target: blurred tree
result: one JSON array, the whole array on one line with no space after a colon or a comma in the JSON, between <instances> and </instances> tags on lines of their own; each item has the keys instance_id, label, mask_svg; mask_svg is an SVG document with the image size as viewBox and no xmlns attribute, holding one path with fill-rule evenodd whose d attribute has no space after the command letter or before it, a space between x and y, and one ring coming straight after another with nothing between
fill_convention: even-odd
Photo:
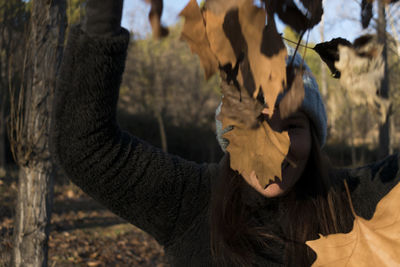
<instances>
[{"instance_id":1,"label":"blurred tree","mask_svg":"<svg viewBox=\"0 0 400 267\"><path fill-rule=\"evenodd\" d=\"M389 67L390 63L390 58L389 53L397 55L396 58L400 57L400 41L398 36L400 27L400 2L396 1L391 1L381 0L373 1L362 0L361 5L361 20L362 26L368 30L377 34L379 42L383 45L383 50L382 55L384 63L384 76L381 83L381 87L378 91L377 94L383 98L390 99L393 105L392 92L396 88L398 84L393 84L391 80L393 68ZM382 158L392 153L393 149L394 128L393 121L393 109L395 109L394 104L390 113L389 111L385 122L379 126L379 144L378 157ZM374 10L372 1L376 6ZM395 42L390 43L390 40Z\"/></svg>"},{"instance_id":2,"label":"blurred tree","mask_svg":"<svg viewBox=\"0 0 400 267\"><path fill-rule=\"evenodd\" d=\"M393 152L395 142L400 136L395 137L396 132L395 127L400 125L400 120L391 115L400 113L400 86L399 82L400 70L399 60L400 42L399 38L400 28L400 1L389 4L385 1L376 0L371 14L370 22L366 23L366 19L364 16L364 23L367 28L363 31L378 35L385 48L383 55L385 62L385 75L382 81L382 86L378 92L381 96L389 98L392 104L392 111L389 115L385 124L379 127L377 120L364 106L351 107L347 100L346 88L342 88L335 79L327 79L327 94L323 94L328 113L329 138L327 142L332 141L342 143L346 143L352 147L352 152L353 164L357 161L354 152L354 146L359 146L362 142L377 145L379 149L377 157L381 158ZM319 84L323 86L322 77L323 75L322 68L314 64L314 59L321 61L316 57L310 57L315 53L310 49L306 54L306 60L316 77ZM354 13L348 14L345 12L338 15L345 19L349 20L353 23L360 23L359 17L354 17ZM299 36L285 28L285 35L289 39L297 40ZM371 3L367 0L358 3L360 3L362 9L362 3ZM313 43L307 45L313 48ZM396 124L392 125L393 118ZM345 1L342 6L346 6ZM301 55L303 53L300 48Z\"/></svg>"},{"instance_id":3,"label":"blurred tree","mask_svg":"<svg viewBox=\"0 0 400 267\"><path fill-rule=\"evenodd\" d=\"M87 0L67 0L67 13L68 25L72 25L81 22L85 15L85 7Z\"/></svg>"},{"instance_id":4,"label":"blurred tree","mask_svg":"<svg viewBox=\"0 0 400 267\"><path fill-rule=\"evenodd\" d=\"M54 168L50 158L49 146L48 141L51 110L55 86L55 80L61 59L66 25L66 11L65 0L32 0L31 15L27 55L27 61L24 67L27 74L27 80L26 87L22 87L18 92L13 91L13 97L18 93L18 106L13 100L10 123L11 128L10 137L14 155L20 168L19 172L17 202L14 225L14 243L12 259L14 266L47 266L48 239L53 195L53 180Z\"/></svg>"},{"instance_id":5,"label":"blurred tree","mask_svg":"<svg viewBox=\"0 0 400 267\"><path fill-rule=\"evenodd\" d=\"M306 40L303 40L299 49L299 54L305 58L305 61L310 68L318 83L319 84L321 93L324 99L327 111L329 116L328 116L330 135L332 134L331 132L335 130L335 123L337 119L340 115L340 107L339 107L335 97L336 91L340 88L339 84L337 80L326 76L327 67L322 61L317 53L312 49L315 45L313 42L306 43ZM292 42L297 42L299 39L299 35L289 27L285 27L284 32L284 37L290 41L286 41L287 44L293 47L297 45ZM310 49L306 49L302 46L310 47Z\"/></svg>"},{"instance_id":6,"label":"blurred tree","mask_svg":"<svg viewBox=\"0 0 400 267\"><path fill-rule=\"evenodd\" d=\"M319 55L312 49L315 45L314 43L307 43L303 40L298 51L300 55L304 56L306 62L316 79L320 87L320 91L325 103L328 119L328 143L338 143L350 145L351 155L351 164L354 165L358 162L356 154L356 147L359 142L356 142L357 137L359 139L366 140L364 138L372 127L374 122L369 119L366 107L353 107L348 100L345 88L341 87L337 79L324 77L324 71L328 71L325 63L321 64L322 61ZM291 41L287 41L288 45L294 47L296 46L295 42L299 41L299 35L288 27L286 27L284 31L284 37ZM365 127L355 126L360 124L365 125ZM306 50L304 46L311 48Z\"/></svg>"},{"instance_id":7,"label":"blurred tree","mask_svg":"<svg viewBox=\"0 0 400 267\"><path fill-rule=\"evenodd\" d=\"M389 71L388 67L387 46L387 39L386 32L387 24L386 13L385 9L386 3L382 0L378 0L378 9L377 32L379 42L383 45L383 49L382 54L384 65L384 77L382 78L381 87L378 93L382 98L389 99ZM379 158L383 158L387 156L392 152L392 148L390 142L390 128L393 127L391 121L391 112L388 112L385 122L380 126L379 131L379 149L378 154Z\"/></svg>"},{"instance_id":8,"label":"blurred tree","mask_svg":"<svg viewBox=\"0 0 400 267\"><path fill-rule=\"evenodd\" d=\"M170 35L159 42L149 38L134 41L129 50L120 98L121 105L127 110L133 112L146 112L158 120L162 149L168 151L167 136L165 129L165 120L167 119L177 125L191 124L196 125L209 125L214 122L214 113L219 100L216 96L219 90L218 79L215 75L209 82L205 81L203 71L197 58L190 51L186 43L179 40L181 26L179 24L170 29Z\"/></svg>"},{"instance_id":9,"label":"blurred tree","mask_svg":"<svg viewBox=\"0 0 400 267\"><path fill-rule=\"evenodd\" d=\"M9 113L9 95L8 93L10 86L19 87L21 80L18 70L23 59L23 54L22 52L25 48L24 43L20 41L22 40L25 33L25 29L28 23L29 17L29 5L21 0L0 0L0 173L4 172L6 161L6 119Z\"/></svg>"}]
</instances>

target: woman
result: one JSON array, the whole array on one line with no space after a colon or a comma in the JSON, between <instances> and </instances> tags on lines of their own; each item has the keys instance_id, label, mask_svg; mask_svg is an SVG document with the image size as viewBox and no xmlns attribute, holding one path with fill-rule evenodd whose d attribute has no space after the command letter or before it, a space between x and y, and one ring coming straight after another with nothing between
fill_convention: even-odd
<instances>
[{"instance_id":1,"label":"woman","mask_svg":"<svg viewBox=\"0 0 400 267\"><path fill-rule=\"evenodd\" d=\"M329 170L319 150L325 139L326 125L323 107L311 107L316 103L322 103L317 88L313 86L306 90L306 97L301 109L289 119L281 120L277 112L269 123L278 129L289 130L292 145L289 153L299 165L298 169L283 166L283 183L275 182L264 188L259 188L254 175L241 177L229 168L229 154L218 164L197 164L166 153L127 133L120 130L116 121L116 107L129 37L128 32L120 27L122 0L108 0L97 6L95 0L88 0L86 9L87 18L82 27L75 27L71 29L58 80L54 106L51 145L54 158L66 172L70 179L91 196L118 215L149 233L163 246L173 266L308 266L315 259L315 255L303 242L318 237L318 233L324 234L349 231L352 227L352 217L343 187L344 179L349 185L356 214L366 218L372 217L376 204L398 181L398 156L392 156L380 162L359 169L333 173ZM315 96L308 96L311 91Z\"/></svg>"}]
</instances>

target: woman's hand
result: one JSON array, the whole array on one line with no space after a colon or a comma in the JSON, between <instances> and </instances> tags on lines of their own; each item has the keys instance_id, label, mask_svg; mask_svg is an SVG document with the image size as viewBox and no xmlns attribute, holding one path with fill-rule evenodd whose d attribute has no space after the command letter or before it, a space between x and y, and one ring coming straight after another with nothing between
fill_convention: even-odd
<instances>
[{"instance_id":1,"label":"woman's hand","mask_svg":"<svg viewBox=\"0 0 400 267\"><path fill-rule=\"evenodd\" d=\"M85 19L83 23L83 30L90 35L99 36L111 36L116 35L120 32L121 26L120 27L121 22L123 5L123 0L105 0L101 1L95 0L88 0L86 6L86 15Z\"/></svg>"}]
</instances>

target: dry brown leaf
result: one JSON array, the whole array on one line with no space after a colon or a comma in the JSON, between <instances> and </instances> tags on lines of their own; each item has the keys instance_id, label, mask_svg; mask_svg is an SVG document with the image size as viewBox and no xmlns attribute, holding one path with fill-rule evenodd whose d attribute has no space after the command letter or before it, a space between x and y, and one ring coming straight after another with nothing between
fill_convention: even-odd
<instances>
[{"instance_id":1,"label":"dry brown leaf","mask_svg":"<svg viewBox=\"0 0 400 267\"><path fill-rule=\"evenodd\" d=\"M296 4L294 0L264 0L265 4L270 6L271 10L274 12L276 12L281 20L288 25L293 29L299 33L303 32L308 29L310 29L320 22L323 12L322 4L322 0L301 0L303 7L304 11L301 10Z\"/></svg>"},{"instance_id":2,"label":"dry brown leaf","mask_svg":"<svg viewBox=\"0 0 400 267\"><path fill-rule=\"evenodd\" d=\"M370 36L363 36L354 41L353 47L338 45L339 56L339 60L335 62L335 67L341 72L340 81L341 85L345 88L349 98L355 105L367 105L374 112L372 113L379 116L378 118L381 123L385 122L390 106L390 101L377 95L378 90L381 88L381 83L384 73L384 65L382 57L382 45L374 38Z\"/></svg>"},{"instance_id":3,"label":"dry brown leaf","mask_svg":"<svg viewBox=\"0 0 400 267\"><path fill-rule=\"evenodd\" d=\"M161 25L161 18L163 7L163 0L146 0L147 3L151 4L151 8L149 14L149 20L152 27L153 37L155 39L159 39L167 36L169 32L168 29Z\"/></svg>"},{"instance_id":4,"label":"dry brown leaf","mask_svg":"<svg viewBox=\"0 0 400 267\"><path fill-rule=\"evenodd\" d=\"M223 135L229 140L229 144L226 150L231 154L230 160L231 168L238 171L243 176L249 177L252 171L254 171L263 189L270 181L274 181L276 176L281 180L281 165L287 154L290 143L290 140L287 132L277 132L273 130L266 121L262 121L258 127L252 128L241 128L238 126L234 126L234 129Z\"/></svg>"},{"instance_id":5,"label":"dry brown leaf","mask_svg":"<svg viewBox=\"0 0 400 267\"><path fill-rule=\"evenodd\" d=\"M234 77L230 77L231 79L236 80L251 94L255 91L255 85L249 62L247 44L243 35L239 19L239 6L235 5L231 3L229 6L225 6L225 13L215 14L211 10L206 10L204 15L206 20L206 29L210 44L212 50L217 57L222 70L224 71L237 67L238 71L234 73ZM232 1L238 4L248 0L240 1Z\"/></svg>"},{"instance_id":6,"label":"dry brown leaf","mask_svg":"<svg viewBox=\"0 0 400 267\"><path fill-rule=\"evenodd\" d=\"M307 10L305 15L309 20L308 26L309 28L307 29L310 29L320 22L323 14L323 1L321 0L301 0L302 3Z\"/></svg>"},{"instance_id":7,"label":"dry brown leaf","mask_svg":"<svg viewBox=\"0 0 400 267\"><path fill-rule=\"evenodd\" d=\"M225 80L225 76L226 75L222 74L223 80L221 83L221 87L223 95L221 111L218 118L222 123L223 130L224 129L230 126L235 126L239 128L254 128L259 127L260 117L263 109L263 105L256 100L249 96L248 92L240 86L238 88L233 84L229 85Z\"/></svg>"},{"instance_id":8,"label":"dry brown leaf","mask_svg":"<svg viewBox=\"0 0 400 267\"><path fill-rule=\"evenodd\" d=\"M258 101L249 96L247 90L241 90L241 92L233 85L229 85L223 82L222 87L223 96L221 111L219 118L222 121L223 127L233 126L232 130L222 136L230 141L227 150L230 155L230 160L231 168L237 171L244 176L249 176L252 171L254 171L263 189L268 184L270 180L275 180L275 177L281 179L281 165L288 152L290 144L290 140L287 132L277 132L272 129L266 121L260 119L260 115L263 107Z\"/></svg>"},{"instance_id":9,"label":"dry brown leaf","mask_svg":"<svg viewBox=\"0 0 400 267\"><path fill-rule=\"evenodd\" d=\"M361 20L362 26L364 29L368 27L371 19L373 15L373 8L372 1L368 0L362 0L361 5Z\"/></svg>"},{"instance_id":10,"label":"dry brown leaf","mask_svg":"<svg viewBox=\"0 0 400 267\"><path fill-rule=\"evenodd\" d=\"M306 242L317 254L317 259L312 266L339 266L356 267L361 266L365 267L388 266L400 266L400 184L398 184L378 203L375 213L371 220L366 220L355 215L354 225L352 231L347 234L334 234L326 236L322 236L316 240Z\"/></svg>"},{"instance_id":11,"label":"dry brown leaf","mask_svg":"<svg viewBox=\"0 0 400 267\"><path fill-rule=\"evenodd\" d=\"M264 101L270 111L270 115L272 116L277 96L283 91L286 84L286 63L285 59L287 55L286 47L277 31L274 18L272 14L268 14L268 23L265 27L266 15L267 15L264 9L254 6L251 1L247 1L239 7L239 20L244 38L247 44L247 49L251 72L255 83L255 90L253 93L253 98L257 97L261 88L264 96ZM245 74L242 72L245 82L246 80ZM246 90L248 88L245 83Z\"/></svg>"},{"instance_id":12,"label":"dry brown leaf","mask_svg":"<svg viewBox=\"0 0 400 267\"><path fill-rule=\"evenodd\" d=\"M268 16L268 25L265 27L266 15L267 15L264 9L253 5L252 1L247 0L245 1L235 1L240 6L229 5L225 12L218 15L209 10L205 11L206 29L210 44L211 49L218 59L220 66L230 65L231 67L238 63L238 58L243 57L237 79L255 99L259 94L262 88L265 103L270 109L270 115L272 115L275 105L276 98L283 90L286 83L286 64L285 59L287 52L281 37L277 31L273 15Z\"/></svg>"},{"instance_id":13,"label":"dry brown leaf","mask_svg":"<svg viewBox=\"0 0 400 267\"><path fill-rule=\"evenodd\" d=\"M205 3L205 9L210 11L217 15L225 14L231 9L236 8L248 0L207 0Z\"/></svg>"},{"instance_id":14,"label":"dry brown leaf","mask_svg":"<svg viewBox=\"0 0 400 267\"><path fill-rule=\"evenodd\" d=\"M102 265L102 262L100 261L88 261L87 264L87 266L92 267L96 267Z\"/></svg>"},{"instance_id":15,"label":"dry brown leaf","mask_svg":"<svg viewBox=\"0 0 400 267\"><path fill-rule=\"evenodd\" d=\"M191 1L180 14L186 18L182 37L187 40L193 52L198 54L207 73L212 74L218 67L224 80L228 85L229 89L222 92L224 96L221 112L219 118L222 122L224 128L228 126L234 126L233 130L223 136L230 141L227 150L230 154L231 162L231 168L242 174L246 174L255 171L261 185L265 186L269 180L281 179L281 165L289 149L290 141L287 133L278 133L273 131L266 122L262 122L259 118L263 109L261 102L265 103L271 117L274 110L277 97L286 87L286 48L276 28L273 12L269 13L267 26L265 25L267 16L265 9L255 6L252 0L206 0L205 9L201 12L195 0ZM258 101L260 96L264 98L262 102Z\"/></svg>"},{"instance_id":16,"label":"dry brown leaf","mask_svg":"<svg viewBox=\"0 0 400 267\"><path fill-rule=\"evenodd\" d=\"M322 60L326 63L330 70L334 78L340 78L340 72L335 66L335 62L339 60L339 54L338 47L339 45L348 46L352 46L352 44L347 40L343 38L335 38L327 42L318 43L313 49L318 53Z\"/></svg>"},{"instance_id":17,"label":"dry brown leaf","mask_svg":"<svg viewBox=\"0 0 400 267\"><path fill-rule=\"evenodd\" d=\"M348 97L354 105L367 105L378 118L381 123L385 122L390 109L390 101L381 97L377 93L381 87L381 83L384 73L384 66L382 56L382 45L378 43L376 37L369 35L365 35L356 39L352 44L346 40L341 38L334 39L328 42L317 44L314 49L321 57L331 70L335 78L340 78L340 83L346 91Z\"/></svg>"},{"instance_id":18,"label":"dry brown leaf","mask_svg":"<svg viewBox=\"0 0 400 267\"><path fill-rule=\"evenodd\" d=\"M208 10L205 10L204 15L206 22L206 32L210 45L211 50L217 58L220 65L223 66L230 64L232 66L236 65L237 57L229 41L224 32L223 26L225 18L225 15L217 15L212 12Z\"/></svg>"},{"instance_id":19,"label":"dry brown leaf","mask_svg":"<svg viewBox=\"0 0 400 267\"><path fill-rule=\"evenodd\" d=\"M181 11L180 16L184 16L185 20L181 36L182 40L186 40L190 47L192 52L197 54L204 69L205 73L206 79L210 78L212 75L218 71L218 63L217 59L211 50L210 46L206 32L205 23L200 9L196 1L197 0L191 0L185 8Z\"/></svg>"}]
</instances>

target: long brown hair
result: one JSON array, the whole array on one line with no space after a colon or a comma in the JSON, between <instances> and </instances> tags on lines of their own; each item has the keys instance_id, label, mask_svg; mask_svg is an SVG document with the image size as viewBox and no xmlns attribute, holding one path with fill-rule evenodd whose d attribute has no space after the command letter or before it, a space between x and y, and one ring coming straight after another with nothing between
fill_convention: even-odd
<instances>
[{"instance_id":1,"label":"long brown hair","mask_svg":"<svg viewBox=\"0 0 400 267\"><path fill-rule=\"evenodd\" d=\"M253 213L246 204L243 188L248 186L243 178L229 167L229 155L226 155L222 162L220 175L218 183L213 191L210 218L211 247L214 263L218 266L252 266L258 253L265 254L269 259L282 262L282 248L284 252L284 262L286 266L310 266L315 259L315 255L311 249L305 245L305 241L318 238L318 233L327 234L349 231L353 220L346 195L340 188L339 181L341 181L327 159L322 153L313 125L311 125L311 136L312 142L310 154L306 167L300 179L286 197L279 199L268 199L267 201L280 201L279 208L285 207L284 215L280 217L281 235L277 234L267 226L258 226L253 223Z\"/></svg>"}]
</instances>

